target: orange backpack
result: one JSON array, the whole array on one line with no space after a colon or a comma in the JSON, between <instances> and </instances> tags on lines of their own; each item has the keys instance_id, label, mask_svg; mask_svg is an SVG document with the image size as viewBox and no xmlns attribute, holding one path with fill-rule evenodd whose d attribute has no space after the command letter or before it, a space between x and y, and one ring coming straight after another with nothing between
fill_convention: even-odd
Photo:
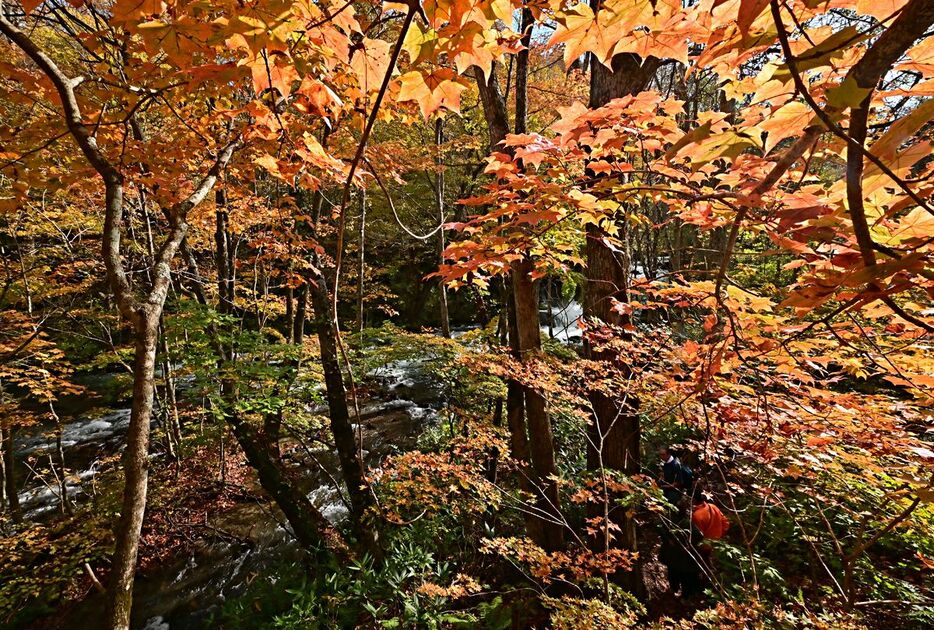
<instances>
[{"instance_id":1,"label":"orange backpack","mask_svg":"<svg viewBox=\"0 0 934 630\"><path fill-rule=\"evenodd\" d=\"M703 535L706 539L717 540L723 537L729 527L729 522L718 507L708 502L705 502L695 507L692 514L692 523Z\"/></svg>"}]
</instances>

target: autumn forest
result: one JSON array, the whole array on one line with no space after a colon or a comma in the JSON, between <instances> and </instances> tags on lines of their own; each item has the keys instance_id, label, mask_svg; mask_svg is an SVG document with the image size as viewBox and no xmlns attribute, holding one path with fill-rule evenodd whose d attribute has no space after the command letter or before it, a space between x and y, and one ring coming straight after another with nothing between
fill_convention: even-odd
<instances>
[{"instance_id":1,"label":"autumn forest","mask_svg":"<svg viewBox=\"0 0 934 630\"><path fill-rule=\"evenodd\" d=\"M0 0L0 627L56 629L345 628L480 629L919 628L934 622L934 0Z\"/></svg>"}]
</instances>

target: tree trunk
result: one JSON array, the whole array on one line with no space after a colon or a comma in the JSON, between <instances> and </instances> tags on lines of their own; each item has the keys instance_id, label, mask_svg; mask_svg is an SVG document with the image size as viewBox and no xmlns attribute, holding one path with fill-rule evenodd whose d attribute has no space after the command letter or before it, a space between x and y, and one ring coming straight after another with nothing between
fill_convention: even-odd
<instances>
[{"instance_id":1,"label":"tree trunk","mask_svg":"<svg viewBox=\"0 0 934 630\"><path fill-rule=\"evenodd\" d=\"M302 284L298 289L296 293L296 300L294 326L292 336L293 344L300 347L303 345L305 328L305 320L307 316L307 301L308 289L307 284Z\"/></svg>"},{"instance_id":2,"label":"tree trunk","mask_svg":"<svg viewBox=\"0 0 934 630\"><path fill-rule=\"evenodd\" d=\"M630 53L622 53L614 56L611 62L612 70L597 62L592 63L590 87L589 107L594 108L601 107L614 99L636 94L645 89L653 78L659 66L660 60L653 57L643 60L637 55ZM594 4L599 6L599 2L595 0Z\"/></svg>"},{"instance_id":3,"label":"tree trunk","mask_svg":"<svg viewBox=\"0 0 934 630\"><path fill-rule=\"evenodd\" d=\"M542 537L541 546L548 551L560 550L564 545L563 517L561 513L559 490L556 479L558 474L552 429L544 395L531 387L524 387L524 404L530 439L530 454L538 488L538 509L550 517L541 521ZM541 352L541 336L539 320L539 284L530 277L535 265L531 259L526 258L512 264L512 278L515 301L516 347L520 360L524 361ZM521 15L522 49L516 56L515 134L527 133L528 98L527 89L529 66L529 54L534 18L530 9L524 8Z\"/></svg>"},{"instance_id":4,"label":"tree trunk","mask_svg":"<svg viewBox=\"0 0 934 630\"><path fill-rule=\"evenodd\" d=\"M563 547L563 528L559 523L563 520L560 510L559 490L556 482L557 470L552 430L546 408L546 401L542 393L525 385L523 389L525 411L529 433L529 451L535 475L537 507L541 513L548 514L548 518L541 521L541 546L547 551L554 551ZM541 341L538 310L538 289L530 274L534 267L532 261L525 259L513 264L512 272L515 300L516 324L519 358L524 361L541 351Z\"/></svg>"},{"instance_id":5,"label":"tree trunk","mask_svg":"<svg viewBox=\"0 0 934 630\"><path fill-rule=\"evenodd\" d=\"M361 211L359 223L358 240L358 253L357 276L358 274L357 299L356 328L358 333L362 333L365 325L364 316L364 284L365 262L366 220L366 204L367 202L366 189L362 188L360 193L361 197Z\"/></svg>"},{"instance_id":6,"label":"tree trunk","mask_svg":"<svg viewBox=\"0 0 934 630\"><path fill-rule=\"evenodd\" d=\"M517 380L507 379L506 416L510 439L510 454L519 467L519 486L522 491L535 499L537 503L541 503L542 496L536 489L536 475L531 466L532 457L530 451L528 430L525 415L525 399L524 388ZM504 282L503 306L506 336L504 342L510 344L510 352L519 359L519 345L514 291L512 289L512 276ZM543 521L528 512L523 512L525 527L530 539L538 545L544 548L547 543Z\"/></svg>"},{"instance_id":7,"label":"tree trunk","mask_svg":"<svg viewBox=\"0 0 934 630\"><path fill-rule=\"evenodd\" d=\"M294 306L294 288L290 286L286 288L285 305L286 311L285 316L286 320L285 329L285 335L286 343L291 344L293 343L294 335L294 323L295 319Z\"/></svg>"},{"instance_id":8,"label":"tree trunk","mask_svg":"<svg viewBox=\"0 0 934 630\"><path fill-rule=\"evenodd\" d=\"M160 325L160 350L162 354L162 365L165 395L165 433L172 457L177 460L181 459L181 432L176 389L175 381L172 368L169 345L165 333L164 325Z\"/></svg>"},{"instance_id":9,"label":"tree trunk","mask_svg":"<svg viewBox=\"0 0 934 630\"><path fill-rule=\"evenodd\" d=\"M339 357L335 327L330 316L330 296L324 275L315 268L308 279L314 313L314 323L319 341L321 360L324 375L331 429L351 505L352 516L355 532L369 552L377 557L381 557L377 531L366 523L367 511L375 504L365 476L364 464L359 456L356 438L349 414Z\"/></svg>"},{"instance_id":10,"label":"tree trunk","mask_svg":"<svg viewBox=\"0 0 934 630\"><path fill-rule=\"evenodd\" d=\"M22 522L22 511L18 499L15 470L14 447L14 431L12 427L0 428L0 441L2 445L5 474L5 490L10 514L13 522L18 524Z\"/></svg>"},{"instance_id":11,"label":"tree trunk","mask_svg":"<svg viewBox=\"0 0 934 630\"><path fill-rule=\"evenodd\" d=\"M132 600L132 591L138 552L139 540L146 504L149 464L149 448L150 426L153 408L154 374L158 336L159 313L144 307L139 314L135 328L136 342L133 369L134 384L133 401L123 460L125 483L121 512L115 536L116 542L110 586L109 618L110 628L129 629Z\"/></svg>"},{"instance_id":12,"label":"tree trunk","mask_svg":"<svg viewBox=\"0 0 934 630\"><path fill-rule=\"evenodd\" d=\"M543 518L526 519L529 536L545 550L554 550L563 547L563 528L551 520L561 521L557 484L550 478L557 472L551 426L542 394L515 381L507 381L507 418L510 430L513 455L526 470L521 470L523 489L530 488L536 499L536 507L548 516ZM529 259L514 264L508 281L513 289L506 294L509 339L513 354L520 359L541 349L537 289L528 274L533 264ZM475 70L479 93L488 127L491 150L504 150L498 146L510 131L505 99L500 92L494 65L487 80ZM516 131L521 134L526 130L528 50L523 50L517 56ZM522 16L523 42L528 46L531 38L532 16L528 10L524 10ZM527 462L531 462L532 474L527 473Z\"/></svg>"},{"instance_id":13,"label":"tree trunk","mask_svg":"<svg viewBox=\"0 0 934 630\"><path fill-rule=\"evenodd\" d=\"M0 514L6 510L7 501L6 480L6 459L4 455L5 445L4 430L0 427Z\"/></svg>"},{"instance_id":14,"label":"tree trunk","mask_svg":"<svg viewBox=\"0 0 934 630\"><path fill-rule=\"evenodd\" d=\"M609 397L595 391L589 397L595 416L589 427L587 460L590 471L615 470L630 475L639 471L641 430L635 400L622 404L617 397ZM608 235L596 226L587 226L585 252L587 264L584 315L588 322L619 326L629 324L628 318L613 311L613 300L628 303L628 282L629 260L625 251L619 253L608 246L606 239ZM601 107L614 99L638 93L647 87L659 65L659 60L652 58L644 60L630 52L613 56L611 69L598 63L592 62L589 107ZM618 545L631 551L637 551L635 521L624 512L616 510L611 518L621 530ZM637 563L633 570L616 578L638 596L644 591L640 568ZM614 356L595 350L592 337L585 345L585 353L588 359L613 361L624 376L628 373L628 366L619 364ZM600 0L592 0L591 5L595 12L600 10ZM591 333L598 336L602 333L597 329ZM601 507L598 515L603 516L604 511Z\"/></svg>"},{"instance_id":15,"label":"tree trunk","mask_svg":"<svg viewBox=\"0 0 934 630\"><path fill-rule=\"evenodd\" d=\"M547 317L549 338L554 340L555 334L555 326L554 307L555 301L553 298L554 286L553 277L549 275L546 288L546 295Z\"/></svg>"},{"instance_id":16,"label":"tree trunk","mask_svg":"<svg viewBox=\"0 0 934 630\"><path fill-rule=\"evenodd\" d=\"M291 480L279 462L270 457L263 441L249 424L232 413L228 418L234 434L250 464L257 472L261 485L284 513L298 542L304 549L315 552L320 550L321 543L341 561L347 561L350 557L350 553L341 535Z\"/></svg>"},{"instance_id":17,"label":"tree trunk","mask_svg":"<svg viewBox=\"0 0 934 630\"><path fill-rule=\"evenodd\" d=\"M485 79L476 66L474 70L476 80L490 139L490 151L498 151L502 150L499 145L509 133L509 123L505 100L500 90L496 74L498 64L493 62L489 76Z\"/></svg>"},{"instance_id":18,"label":"tree trunk","mask_svg":"<svg viewBox=\"0 0 934 630\"><path fill-rule=\"evenodd\" d=\"M56 476L59 484L60 504L61 513L64 515L73 515L73 507L67 493L67 479L64 450L62 438L63 432L63 427L60 418L55 410L54 405L50 401L49 406L51 415L56 424L56 456L57 460L52 468L54 473L54 466L59 467Z\"/></svg>"},{"instance_id":19,"label":"tree trunk","mask_svg":"<svg viewBox=\"0 0 934 630\"><path fill-rule=\"evenodd\" d=\"M232 313L234 301L233 264L229 233L227 227L228 219L226 191L221 188L216 191L215 200L217 206L215 232L215 259L217 270L219 312L227 314Z\"/></svg>"},{"instance_id":20,"label":"tree trunk","mask_svg":"<svg viewBox=\"0 0 934 630\"><path fill-rule=\"evenodd\" d=\"M444 141L443 130L443 118L437 117L435 124L436 163L435 186L435 200L440 224L445 222L444 205L444 189L445 185L441 147ZM447 288L443 280L439 278L439 298L441 327L442 335L447 338L451 337L449 317ZM438 240L439 264L444 264L444 252L446 248L444 228L440 228L438 232L439 236Z\"/></svg>"}]
</instances>

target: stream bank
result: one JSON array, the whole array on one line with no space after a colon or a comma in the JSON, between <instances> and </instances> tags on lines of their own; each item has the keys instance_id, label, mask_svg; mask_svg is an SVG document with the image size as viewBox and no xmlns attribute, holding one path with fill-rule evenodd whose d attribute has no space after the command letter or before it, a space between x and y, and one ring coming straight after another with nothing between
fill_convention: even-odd
<instances>
[{"instance_id":1,"label":"stream bank","mask_svg":"<svg viewBox=\"0 0 934 630\"><path fill-rule=\"evenodd\" d=\"M266 498L232 439L227 450L227 485L220 486L212 469L186 471L173 479L172 466L154 444L151 501L141 543L140 567L135 585L133 627L165 630L202 628L219 614L224 603L244 593L258 579L275 584L277 568L302 565L304 557L278 508ZM439 394L417 361L389 363L368 376L375 385L361 402L357 429L362 438L362 450L368 466L377 467L386 456L412 447L419 433L436 418ZM69 473L66 485L69 499L81 505L98 495L102 469L115 466L129 421L128 407L87 414L63 425L60 439ZM316 443L314 449L287 436L280 444L284 460L298 473L305 493L327 518L339 526L349 514L333 481L340 478L338 458L328 447ZM58 487L36 474L25 474L19 494L26 521L39 524L54 521L60 506ZM98 629L105 610L106 598L89 587L87 596L31 627L66 627L72 630ZM57 436L36 427L18 436L15 443L18 467L42 460L57 448ZM168 489L175 512L162 510L159 505L160 485ZM308 405L306 411L313 415L326 415L326 408Z\"/></svg>"}]
</instances>

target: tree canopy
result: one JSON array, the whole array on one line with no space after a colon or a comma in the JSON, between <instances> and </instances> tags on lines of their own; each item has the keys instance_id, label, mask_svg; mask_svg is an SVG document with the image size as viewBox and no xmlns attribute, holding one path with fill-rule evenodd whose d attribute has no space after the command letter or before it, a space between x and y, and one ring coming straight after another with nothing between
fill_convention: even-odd
<instances>
[{"instance_id":1,"label":"tree canopy","mask_svg":"<svg viewBox=\"0 0 934 630\"><path fill-rule=\"evenodd\" d=\"M227 558L242 544L252 560L272 548L246 521L282 525L289 539L241 589L213 574L217 595L193 585L185 596L204 624L291 627L919 627L934 622L930 571L934 564L934 392L934 2L927 0L365 0L0 0L0 509L0 621L13 625L64 624L74 609L98 627L149 627L150 617L184 624L181 608L145 595L181 559ZM691 505L705 496L731 523L724 537L708 541L691 526ZM705 592L677 591L680 558ZM655 454L685 468L672 479Z\"/></svg>"}]
</instances>

